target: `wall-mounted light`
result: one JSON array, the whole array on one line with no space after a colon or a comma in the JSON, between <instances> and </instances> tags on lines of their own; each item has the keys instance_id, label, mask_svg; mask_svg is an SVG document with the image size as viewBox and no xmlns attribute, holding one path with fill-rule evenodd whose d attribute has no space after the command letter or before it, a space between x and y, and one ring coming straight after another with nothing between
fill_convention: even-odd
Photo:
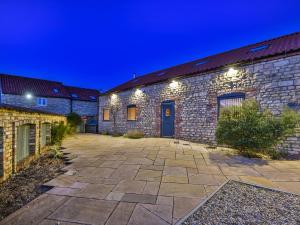
<instances>
[{"instance_id":1,"label":"wall-mounted light","mask_svg":"<svg viewBox=\"0 0 300 225\"><path fill-rule=\"evenodd\" d=\"M117 95L116 94L112 94L111 96L111 100L112 98L113 100L117 98Z\"/></svg>"},{"instance_id":2,"label":"wall-mounted light","mask_svg":"<svg viewBox=\"0 0 300 225\"><path fill-rule=\"evenodd\" d=\"M170 82L170 87L174 89L178 87L179 84L178 81L174 80L172 80L171 84Z\"/></svg>"},{"instance_id":3,"label":"wall-mounted light","mask_svg":"<svg viewBox=\"0 0 300 225\"><path fill-rule=\"evenodd\" d=\"M25 95L26 99L32 99L33 97L34 96L30 93L26 93Z\"/></svg>"},{"instance_id":4,"label":"wall-mounted light","mask_svg":"<svg viewBox=\"0 0 300 225\"><path fill-rule=\"evenodd\" d=\"M230 67L227 73L229 76L233 76L237 74L238 72L239 71L235 69L231 67L231 69Z\"/></svg>"}]
</instances>

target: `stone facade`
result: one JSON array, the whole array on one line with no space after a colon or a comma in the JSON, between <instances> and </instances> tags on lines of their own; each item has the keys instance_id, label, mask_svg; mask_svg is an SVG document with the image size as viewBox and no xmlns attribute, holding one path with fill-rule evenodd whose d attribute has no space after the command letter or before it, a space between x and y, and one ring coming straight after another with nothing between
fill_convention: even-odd
<instances>
[{"instance_id":1,"label":"stone facade","mask_svg":"<svg viewBox=\"0 0 300 225\"><path fill-rule=\"evenodd\" d=\"M288 105L300 105L300 55L290 55L266 60L256 61L255 63L235 65L235 70L229 70L229 68L225 68L188 77L179 78L174 81L168 81L155 84L137 89L133 89L110 95L101 96L99 100L99 132L111 131L114 129L120 133L124 133L133 128L142 130L148 136L161 136L161 102L168 100L175 100L175 138L205 143L215 143L215 132L218 114L218 97L224 94L240 92L245 93L246 99L253 98L257 100L263 108L268 108L276 115L280 114L283 108ZM127 105L134 104L137 106L137 121L127 121ZM115 126L113 121L103 121L103 108L109 108L117 113L112 113L111 118L116 115ZM296 147L288 150L293 153L300 153L300 149ZM295 107L296 111L300 112L299 107Z\"/></svg>"},{"instance_id":2,"label":"stone facade","mask_svg":"<svg viewBox=\"0 0 300 225\"><path fill-rule=\"evenodd\" d=\"M42 97L47 99L47 105L45 106L38 106L37 103L37 98L39 97L32 97L32 99L28 99L24 96L19 95L3 94L2 93L1 102L1 103L6 104L14 105L16 106L23 107L45 111L52 113L54 113L66 115L70 113L71 112L71 108L72 106L72 111L82 116L96 116L98 111L98 102L90 101L85 101L73 100L65 98L58 98Z\"/></svg>"},{"instance_id":3,"label":"stone facade","mask_svg":"<svg viewBox=\"0 0 300 225\"><path fill-rule=\"evenodd\" d=\"M98 102L83 101L73 100L72 103L72 111L77 113L78 114L82 116L96 116L98 112Z\"/></svg>"},{"instance_id":4,"label":"stone facade","mask_svg":"<svg viewBox=\"0 0 300 225\"><path fill-rule=\"evenodd\" d=\"M0 181L7 179L9 177L15 172L24 167L33 159L40 154L43 149L41 146L41 128L42 124L46 123L51 124L57 122L62 122L66 123L66 118L63 116L51 114L47 114L38 112L29 112L11 109L4 108L0 108L0 152L2 157L0 157L0 164L1 168ZM17 131L18 127L23 125L30 125L29 140L29 156L23 160L17 163L16 156L17 135Z\"/></svg>"},{"instance_id":5,"label":"stone facade","mask_svg":"<svg viewBox=\"0 0 300 225\"><path fill-rule=\"evenodd\" d=\"M47 97L47 105L45 106L38 106L37 103L37 97L32 97L32 99L27 99L25 96L8 94L2 94L1 101L1 103L6 104L14 105L16 106L29 108L41 110L53 113L62 114L66 115L66 114L70 113L71 109L71 106L70 99L62 98L53 98Z\"/></svg>"}]
</instances>

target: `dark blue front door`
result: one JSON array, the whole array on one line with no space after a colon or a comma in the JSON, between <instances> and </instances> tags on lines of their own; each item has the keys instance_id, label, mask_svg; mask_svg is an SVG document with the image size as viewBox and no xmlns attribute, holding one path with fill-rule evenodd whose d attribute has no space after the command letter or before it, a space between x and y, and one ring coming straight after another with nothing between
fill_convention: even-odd
<instances>
[{"instance_id":1,"label":"dark blue front door","mask_svg":"<svg viewBox=\"0 0 300 225\"><path fill-rule=\"evenodd\" d=\"M161 112L162 123L161 132L162 137L173 137L174 135L174 129L175 111L175 105L174 101L167 101L162 103Z\"/></svg>"}]
</instances>

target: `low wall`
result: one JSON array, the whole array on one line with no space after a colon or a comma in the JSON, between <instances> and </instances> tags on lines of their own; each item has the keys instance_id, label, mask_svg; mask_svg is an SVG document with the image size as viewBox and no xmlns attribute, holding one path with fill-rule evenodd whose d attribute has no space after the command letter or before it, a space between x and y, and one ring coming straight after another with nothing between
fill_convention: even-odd
<instances>
[{"instance_id":1,"label":"low wall","mask_svg":"<svg viewBox=\"0 0 300 225\"><path fill-rule=\"evenodd\" d=\"M0 105L0 182L8 178L14 173L20 169L26 166L31 160L35 158L40 154L43 149L41 143L41 128L42 124L46 123L50 124L63 122L66 123L66 119L63 115L51 114L45 112L39 111L23 108L5 105ZM17 162L16 156L17 136L17 130L19 126L25 125L26 124L30 125L29 140L29 156L24 159L24 160Z\"/></svg>"}]
</instances>

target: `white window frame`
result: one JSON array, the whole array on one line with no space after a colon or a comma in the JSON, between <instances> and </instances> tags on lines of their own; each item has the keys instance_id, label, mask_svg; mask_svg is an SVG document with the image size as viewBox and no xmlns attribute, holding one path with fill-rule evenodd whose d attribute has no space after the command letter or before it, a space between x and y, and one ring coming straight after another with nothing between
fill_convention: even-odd
<instances>
[{"instance_id":1,"label":"white window frame","mask_svg":"<svg viewBox=\"0 0 300 225\"><path fill-rule=\"evenodd\" d=\"M47 102L48 104L47 99L47 98L38 97L37 100L37 106L43 106L43 107L47 106Z\"/></svg>"}]
</instances>

